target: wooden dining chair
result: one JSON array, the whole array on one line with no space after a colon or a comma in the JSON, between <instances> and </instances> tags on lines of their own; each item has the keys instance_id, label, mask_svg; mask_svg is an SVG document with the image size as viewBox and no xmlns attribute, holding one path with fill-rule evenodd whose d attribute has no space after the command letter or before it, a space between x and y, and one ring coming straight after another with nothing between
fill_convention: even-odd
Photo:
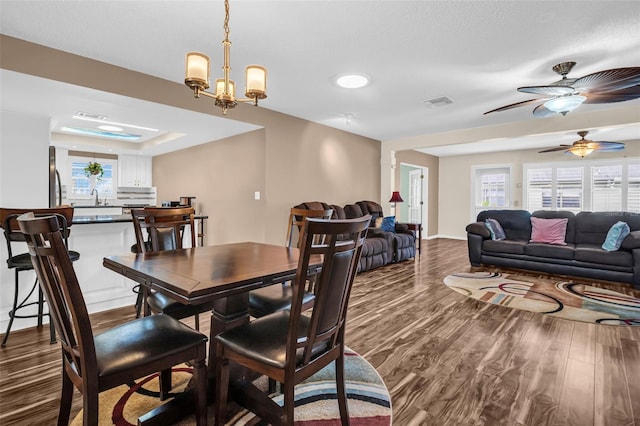
<instances>
[{"instance_id":1,"label":"wooden dining chair","mask_svg":"<svg viewBox=\"0 0 640 426\"><path fill-rule=\"evenodd\" d=\"M138 253L149 253L161 251L182 249L184 245L185 234L189 231L190 247L196 247L196 235L194 223L194 207L165 208L157 207L146 207L142 209L132 209L131 211L138 249ZM156 314L160 313L169 315L176 319L180 319L195 316L195 328L199 331L199 314L207 311L211 312L213 308L213 302L196 305L185 305L159 292L148 293L148 289L144 288L139 289L143 295L142 300L145 316L149 315L150 311Z\"/></svg>"},{"instance_id":2,"label":"wooden dining chair","mask_svg":"<svg viewBox=\"0 0 640 426\"><path fill-rule=\"evenodd\" d=\"M283 282L249 292L249 312L255 319L271 313L290 308L291 304L292 292L290 281L293 276ZM286 243L287 247L299 247L303 228L306 218L332 219L333 209L321 210L313 210L298 208L291 208L289 216ZM314 297L313 292L313 277L310 277L310 282L304 296L303 303L303 308L307 309L313 306Z\"/></svg>"},{"instance_id":3,"label":"wooden dining chair","mask_svg":"<svg viewBox=\"0 0 640 426\"><path fill-rule=\"evenodd\" d=\"M36 217L31 213L26 213L17 219L20 229L25 236L31 260L49 304L50 313L59 335L62 349L62 386L58 425L66 425L69 421L74 386L83 394L83 426L98 425L99 393L160 371L170 371L171 367L186 362L192 364L195 385L198 425L206 425L206 405L207 375L205 362L207 337L166 315L157 315L136 319L94 336L83 295L65 245L64 239L56 216ZM161 393L166 395L169 390L161 388Z\"/></svg>"},{"instance_id":4,"label":"wooden dining chair","mask_svg":"<svg viewBox=\"0 0 640 426\"><path fill-rule=\"evenodd\" d=\"M265 421L275 425L293 425L295 386L330 363L335 362L337 392L340 415L343 425L349 424L344 378L344 351L345 325L349 298L363 244L371 217L367 215L359 219L337 220L307 219L304 225L297 271L292 285L293 295L291 309L273 313L219 334L214 339L216 374L215 408L216 424L225 424L227 399L230 376L230 364L237 364L281 383L284 396L284 407L280 407L265 393L260 391L251 383L243 383L242 393L245 399L252 401L250 409ZM303 314L303 299L310 262L320 256L322 260L321 269L316 279L315 302L310 314ZM322 240L322 244L313 244L318 239Z\"/></svg>"},{"instance_id":5,"label":"wooden dining chair","mask_svg":"<svg viewBox=\"0 0 640 426\"><path fill-rule=\"evenodd\" d=\"M5 347L15 318L37 318L37 326L42 327L44 316L50 316L44 310L44 296L42 290L38 285L37 275L31 288L27 291L21 291L19 276L20 272L33 270L33 266L28 252L26 252L25 237L20 230L17 219L22 214L29 211L37 215L55 215L58 219L64 237L65 245L68 246L68 239L74 211L74 207L56 207L52 208L29 209L19 208L0 208L0 225L3 229L7 246L7 265L9 269L14 269L14 294L12 307L9 312L9 321L1 345ZM23 309L37 304L37 312L33 314L23 314ZM50 343L56 343L55 328L50 321ZM77 251L68 251L71 261L76 261L81 257ZM14 243L22 245L24 253L14 254ZM34 292L38 295L37 301L29 301Z\"/></svg>"}]
</instances>

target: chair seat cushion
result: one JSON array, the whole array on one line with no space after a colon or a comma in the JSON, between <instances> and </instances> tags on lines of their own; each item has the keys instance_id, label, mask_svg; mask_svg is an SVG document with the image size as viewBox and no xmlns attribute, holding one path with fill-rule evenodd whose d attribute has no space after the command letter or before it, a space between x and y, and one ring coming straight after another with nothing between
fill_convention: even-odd
<instances>
[{"instance_id":1,"label":"chair seat cushion","mask_svg":"<svg viewBox=\"0 0 640 426\"><path fill-rule=\"evenodd\" d=\"M94 337L96 351L98 372L100 376L106 376L153 363L166 357L171 354L190 349L207 341L207 337L167 315L155 315L134 320L108 330Z\"/></svg>"},{"instance_id":2,"label":"chair seat cushion","mask_svg":"<svg viewBox=\"0 0 640 426\"><path fill-rule=\"evenodd\" d=\"M183 304L159 292L152 292L147 298L147 303L154 314L165 314L177 319L193 316L199 313L213 310L213 302L203 304L191 305Z\"/></svg>"},{"instance_id":3,"label":"chair seat cushion","mask_svg":"<svg viewBox=\"0 0 640 426\"><path fill-rule=\"evenodd\" d=\"M24 253L12 257L7 260L7 264L9 268L16 268L20 270L30 270L34 268L31 261L31 257L29 253ZM69 251L69 256L72 262L76 261L80 258L80 254L75 251Z\"/></svg>"},{"instance_id":4,"label":"chair seat cushion","mask_svg":"<svg viewBox=\"0 0 640 426\"><path fill-rule=\"evenodd\" d=\"M215 339L233 351L277 368L284 368L286 359L286 343L289 324L290 311L284 310L260 318L217 335ZM310 320L307 316L301 314L298 332L299 338L306 335ZM327 346L326 342L314 346L311 356L322 353ZM297 354L299 361L302 357L302 349Z\"/></svg>"},{"instance_id":5,"label":"chair seat cushion","mask_svg":"<svg viewBox=\"0 0 640 426\"><path fill-rule=\"evenodd\" d=\"M249 310L251 315L257 318L267 315L274 312L290 309L293 293L292 285L286 284L277 284L251 291L249 294ZM315 298L312 292L305 291L303 297L303 305L312 304Z\"/></svg>"}]
</instances>

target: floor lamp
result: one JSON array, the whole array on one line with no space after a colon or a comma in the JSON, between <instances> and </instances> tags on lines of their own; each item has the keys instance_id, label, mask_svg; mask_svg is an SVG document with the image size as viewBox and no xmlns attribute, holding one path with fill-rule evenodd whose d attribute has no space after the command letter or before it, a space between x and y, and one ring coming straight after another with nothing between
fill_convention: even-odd
<instances>
[{"instance_id":1,"label":"floor lamp","mask_svg":"<svg viewBox=\"0 0 640 426\"><path fill-rule=\"evenodd\" d=\"M399 191L393 191L391 198L389 201L392 205L393 210L393 214L395 217L396 211L396 203L401 202L403 202L403 200L401 196L400 195Z\"/></svg>"}]
</instances>

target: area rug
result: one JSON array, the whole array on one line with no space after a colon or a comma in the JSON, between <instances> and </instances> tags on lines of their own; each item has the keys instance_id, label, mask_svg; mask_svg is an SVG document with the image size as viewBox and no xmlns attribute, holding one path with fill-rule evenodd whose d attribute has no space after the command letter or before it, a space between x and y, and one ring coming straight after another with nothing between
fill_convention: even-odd
<instances>
[{"instance_id":1,"label":"area rug","mask_svg":"<svg viewBox=\"0 0 640 426\"><path fill-rule=\"evenodd\" d=\"M470 272L450 275L444 279L444 284L453 290L464 295L484 302L517 309L545 314L570 320L611 325L640 326L640 298L586 284L540 278L511 276L507 277L497 272Z\"/></svg>"},{"instance_id":2,"label":"area rug","mask_svg":"<svg viewBox=\"0 0 640 426\"><path fill-rule=\"evenodd\" d=\"M390 426L392 413L390 396L384 383L374 368L357 353L349 349L345 351L345 377L350 419L350 424L356 426ZM334 367L333 363L296 387L295 396L295 426L324 426L341 425L336 395ZM99 425L136 426L138 417L163 403L158 398L158 384L157 373L141 380L135 386L120 386L100 394L100 414ZM252 425L259 424L259 420L252 413L232 404L235 411L227 425L231 426ZM182 391L191 377L191 369L186 366L181 366L173 370L173 394ZM82 426L82 411L75 418L71 426ZM181 425L194 425L196 421L188 418L177 424ZM281 394L273 394L272 398L282 406L282 398ZM213 424L213 407L209 406L209 424Z\"/></svg>"}]
</instances>

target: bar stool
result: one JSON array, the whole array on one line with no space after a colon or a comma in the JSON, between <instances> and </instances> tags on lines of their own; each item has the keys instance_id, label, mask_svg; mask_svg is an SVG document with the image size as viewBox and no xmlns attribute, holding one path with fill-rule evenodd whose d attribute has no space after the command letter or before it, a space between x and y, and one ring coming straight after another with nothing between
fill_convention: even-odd
<instances>
[{"instance_id":1,"label":"bar stool","mask_svg":"<svg viewBox=\"0 0 640 426\"><path fill-rule=\"evenodd\" d=\"M9 321L1 345L5 347L15 318L25 319L30 318L37 318L37 327L43 327L43 317L50 314L44 312L44 298L42 290L39 286L37 277L25 296L21 298L21 287L19 281L20 272L34 270L29 252L13 255L13 243L25 243L26 248L25 236L21 232L16 218L26 212L33 212L37 215L55 215L58 219L65 238L65 243L68 247L69 228L73 215L73 207L63 207L61 208L39 209L0 209L0 225L3 229L8 251L7 265L9 269L14 269L14 294L12 307L9 313ZM37 313L33 314L18 313L27 307L37 305ZM55 329L50 319L50 338L52 344L56 342ZM69 251L70 260L75 261L79 259L80 253L73 251ZM29 301L37 289L38 297L36 301Z\"/></svg>"}]
</instances>

